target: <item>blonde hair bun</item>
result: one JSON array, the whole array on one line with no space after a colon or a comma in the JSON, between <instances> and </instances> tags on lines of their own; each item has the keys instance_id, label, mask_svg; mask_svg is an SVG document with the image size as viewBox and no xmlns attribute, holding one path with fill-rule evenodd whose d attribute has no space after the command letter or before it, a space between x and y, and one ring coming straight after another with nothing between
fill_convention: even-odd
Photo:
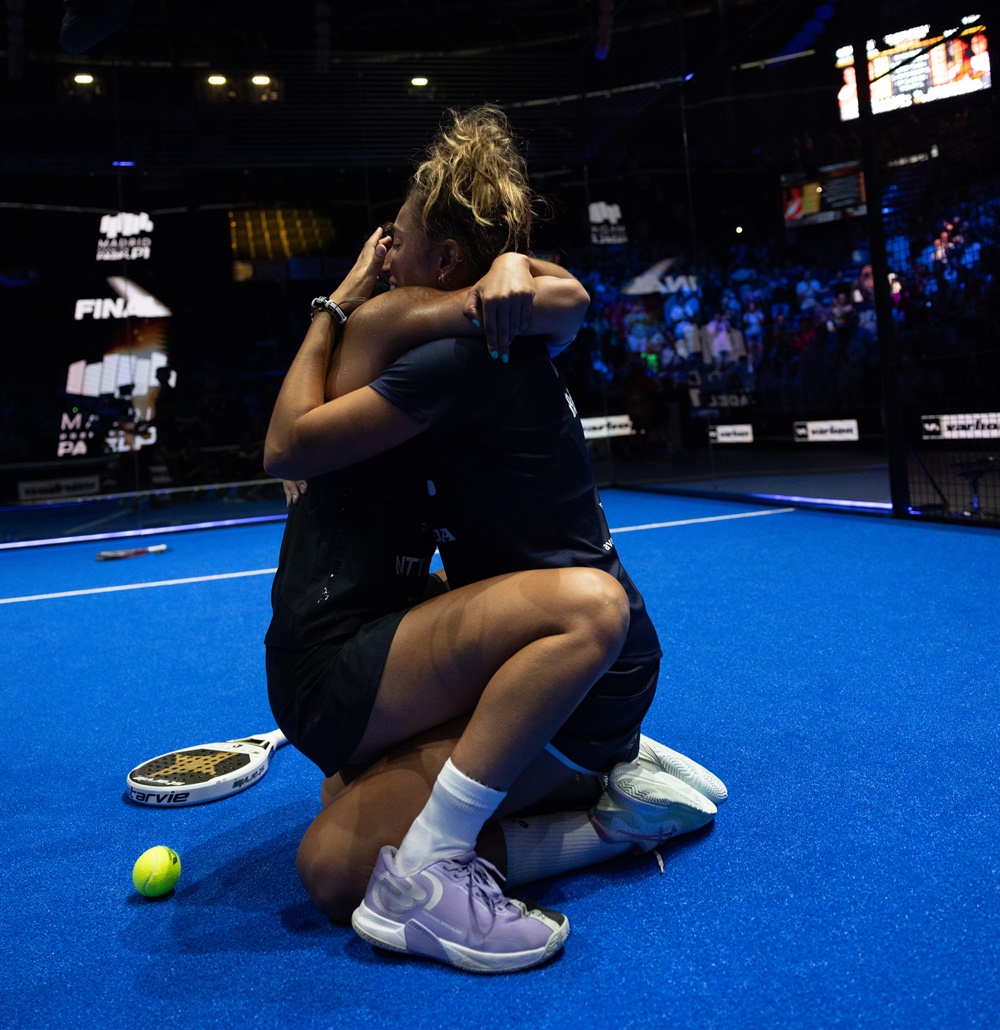
<instances>
[{"instance_id":1,"label":"blonde hair bun","mask_svg":"<svg viewBox=\"0 0 1000 1030\"><path fill-rule=\"evenodd\" d=\"M476 275L482 275L499 253L529 249L534 197L528 182L526 163L503 110L487 103L464 112L449 110L447 122L441 126L429 146L425 158L414 173L407 195L419 214L423 230L431 243L453 236L462 246Z\"/></svg>"}]
</instances>

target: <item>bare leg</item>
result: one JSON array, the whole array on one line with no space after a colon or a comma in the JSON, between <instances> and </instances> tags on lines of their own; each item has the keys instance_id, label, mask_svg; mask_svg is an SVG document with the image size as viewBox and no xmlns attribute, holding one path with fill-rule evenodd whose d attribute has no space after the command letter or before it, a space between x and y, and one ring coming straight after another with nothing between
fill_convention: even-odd
<instances>
[{"instance_id":1,"label":"bare leg","mask_svg":"<svg viewBox=\"0 0 1000 1030\"><path fill-rule=\"evenodd\" d=\"M475 711L454 752L454 762L470 777L501 791L506 791L530 760L540 751L618 654L628 626L628 602L623 590L613 578L590 568L527 571L495 578L457 589L416 607L404 617L392 641L368 727L349 763L363 764L383 754L390 747L463 714Z\"/></svg>"},{"instance_id":2,"label":"bare leg","mask_svg":"<svg viewBox=\"0 0 1000 1030\"><path fill-rule=\"evenodd\" d=\"M623 589L612 577L592 569L572 568L556 570L556 577L538 572L512 576L501 585L513 593L517 612L529 618L528 632L534 638L520 645L492 675L453 752L440 771L428 801L397 848L382 851L371 882L372 890L353 917L354 928L369 940L401 944L404 924L392 914L392 902L383 902L388 882L397 890L419 871L444 862L440 870L475 883L473 854L482 829L493 816L517 777L527 768L618 655L628 626L628 603ZM454 626L461 634L448 641L447 656L452 656L462 635L468 640L468 607ZM429 644L426 635L405 642L417 644L416 661L437 645L433 626ZM478 656L483 651L482 636L473 626L472 642L464 650ZM492 628L490 639L509 637L506 627ZM442 945L434 934L432 949Z\"/></svg>"},{"instance_id":3,"label":"bare leg","mask_svg":"<svg viewBox=\"0 0 1000 1030\"><path fill-rule=\"evenodd\" d=\"M324 797L330 799L302 838L297 857L297 872L315 904L334 921L346 923L362 897L380 848L387 844L398 845L425 804L442 766L451 754L468 719L462 717L397 746L358 777L331 796L324 781ZM543 753L514 784L497 817L540 801L564 784L575 780L574 772ZM503 834L491 823L481 836L477 851L499 868L505 870L505 848Z\"/></svg>"},{"instance_id":4,"label":"bare leg","mask_svg":"<svg viewBox=\"0 0 1000 1030\"><path fill-rule=\"evenodd\" d=\"M327 808L338 795L345 787L344 781L340 774L338 773L332 776L324 778L321 787L321 808Z\"/></svg>"},{"instance_id":5,"label":"bare leg","mask_svg":"<svg viewBox=\"0 0 1000 1030\"><path fill-rule=\"evenodd\" d=\"M436 775L467 723L460 719L398 747L347 789L338 776L324 782L324 792L334 812L320 814L303 839L298 858L300 874L318 906L336 921L346 922L360 900L381 843L398 844L413 816L431 791ZM493 820L486 824L476 844L476 852L498 867L513 888L536 879L603 862L638 848L629 834L615 841L595 829L587 812L602 794L602 785L596 777L580 777L544 753L514 784ZM675 776L721 805L726 789L716 777L689 759L644 736L647 785L640 808L646 831L653 832L659 817L665 840L710 821L709 806L683 807L688 798L678 793ZM326 793L334 781L341 789L336 795ZM508 842L515 849L508 860Z\"/></svg>"},{"instance_id":6,"label":"bare leg","mask_svg":"<svg viewBox=\"0 0 1000 1030\"><path fill-rule=\"evenodd\" d=\"M542 751L546 743L618 654L628 625L628 601L615 579L589 568L527 571L471 585L420 605L404 617L391 645L369 725L350 763L375 763L344 789L334 776L324 786L324 809L304 838L296 861L300 876L315 903L333 919L345 919L361 897L381 845L399 843L425 805L438 774L449 757L472 780L512 795L504 811L538 800L573 777L573 773ZM516 785L515 780L537 759L537 764ZM466 723L444 725L464 713Z\"/></svg>"}]
</instances>

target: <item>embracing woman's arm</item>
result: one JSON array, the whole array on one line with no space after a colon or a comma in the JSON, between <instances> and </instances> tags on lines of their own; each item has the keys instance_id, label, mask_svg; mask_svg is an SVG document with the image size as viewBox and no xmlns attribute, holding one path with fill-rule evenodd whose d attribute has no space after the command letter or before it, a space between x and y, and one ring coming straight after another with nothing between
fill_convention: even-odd
<instances>
[{"instance_id":1,"label":"embracing woman's arm","mask_svg":"<svg viewBox=\"0 0 1000 1030\"><path fill-rule=\"evenodd\" d=\"M335 350L336 338L343 331L332 313L326 310L314 311L313 319L297 354L287 372L274 407L265 441L264 466L267 473L286 479L297 479L326 470L321 468L308 472L289 471L295 464L299 448L296 441L297 427L301 419L325 404L325 384ZM368 238L352 270L330 297L347 316L367 300L384 265L388 239L378 229Z\"/></svg>"},{"instance_id":2,"label":"embracing woman's arm","mask_svg":"<svg viewBox=\"0 0 1000 1030\"><path fill-rule=\"evenodd\" d=\"M506 362L512 340L519 335L540 336L555 354L575 338L591 300L581 283L558 265L514 253L505 253L495 259L488 274L469 288L449 292L420 287L399 288L376 297L351 316L341 342L333 356L326 384L326 398L338 397L372 381L398 357L419 344L451 336L484 336L492 356Z\"/></svg>"},{"instance_id":3,"label":"embracing woman's arm","mask_svg":"<svg viewBox=\"0 0 1000 1030\"><path fill-rule=\"evenodd\" d=\"M317 315L279 393L265 443L264 464L267 473L289 480L300 480L363 460L417 435L423 427L367 386L400 355L422 343L450 336L486 335L485 322L491 333L490 352L505 359L511 338L522 333L541 336L553 346L572 339L583 320L590 298L580 283L558 266L513 254L499 256L488 274L471 288L450 292L415 287L395 289L364 304L351 315L336 347L334 320L324 312Z\"/></svg>"}]
</instances>

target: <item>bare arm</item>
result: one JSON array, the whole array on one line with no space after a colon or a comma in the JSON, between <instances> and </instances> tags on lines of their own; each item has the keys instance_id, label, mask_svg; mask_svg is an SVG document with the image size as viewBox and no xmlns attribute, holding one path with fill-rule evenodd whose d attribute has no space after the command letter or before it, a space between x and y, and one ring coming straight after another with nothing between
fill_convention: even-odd
<instances>
[{"instance_id":1,"label":"bare arm","mask_svg":"<svg viewBox=\"0 0 1000 1030\"><path fill-rule=\"evenodd\" d=\"M558 353L574 339L586 314L590 298L583 286L565 269L553 263L508 252L495 259L488 274L468 290L464 313L474 323L483 327L492 356L505 360L511 341L518 335L541 335L552 354Z\"/></svg>"},{"instance_id":2,"label":"bare arm","mask_svg":"<svg viewBox=\"0 0 1000 1030\"><path fill-rule=\"evenodd\" d=\"M326 385L326 397L337 397L372 381L401 355L419 344L446 337L485 335L492 355L505 361L511 342L517 335L538 335L554 350L571 343L582 323L591 299L582 285L561 266L510 252L497 257L487 275L469 289L447 292L419 287L399 288L375 298L352 316L332 362Z\"/></svg>"},{"instance_id":3,"label":"bare arm","mask_svg":"<svg viewBox=\"0 0 1000 1030\"><path fill-rule=\"evenodd\" d=\"M368 386L313 408L295 420L283 445L265 444L264 467L269 474L287 480L298 481L349 466L395 447L421 432L424 427ZM268 439L273 438L269 429Z\"/></svg>"},{"instance_id":4,"label":"bare arm","mask_svg":"<svg viewBox=\"0 0 1000 1030\"><path fill-rule=\"evenodd\" d=\"M367 386L394 360L413 347L433 339L484 332L481 321L496 306L514 308L517 317L495 320L494 331L505 344L520 331L554 340L571 340L582 322L590 299L580 283L558 266L512 254L499 257L490 273L470 290L443 292L425 288L399 288L371 300L352 314L338 346L334 347L334 331L329 316L317 315L279 393L265 443L264 467L268 473L289 480L299 480L347 466L389 449L422 431L422 426ZM529 309L526 316L518 304L527 295Z\"/></svg>"},{"instance_id":5,"label":"bare arm","mask_svg":"<svg viewBox=\"0 0 1000 1030\"><path fill-rule=\"evenodd\" d=\"M294 480L322 472L324 468L312 468L309 473L292 471L295 456L299 448L296 437L299 420L324 404L324 385L334 350L337 327L331 315L322 311L316 313L300 348L287 373L275 404L265 441L264 466L267 473ZM386 249L380 230L376 230L368 239L354 267L331 297L349 314L369 297L377 277L384 264Z\"/></svg>"},{"instance_id":6,"label":"bare arm","mask_svg":"<svg viewBox=\"0 0 1000 1030\"><path fill-rule=\"evenodd\" d=\"M325 383L326 398L340 397L372 382L400 356L419 344L454 335L477 335L478 331L463 317L464 291L444 292L422 287L395 288L375 297L351 316L330 363Z\"/></svg>"}]
</instances>

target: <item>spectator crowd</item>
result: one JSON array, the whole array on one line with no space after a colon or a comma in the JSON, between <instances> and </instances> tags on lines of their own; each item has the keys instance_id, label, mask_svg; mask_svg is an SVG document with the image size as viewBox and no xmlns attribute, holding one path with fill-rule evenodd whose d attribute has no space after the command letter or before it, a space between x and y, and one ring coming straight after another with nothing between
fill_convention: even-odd
<instances>
[{"instance_id":1,"label":"spectator crowd","mask_svg":"<svg viewBox=\"0 0 1000 1030\"><path fill-rule=\"evenodd\" d=\"M813 417L853 417L878 409L883 395L873 272L866 249L856 250L842 267L827 267L791 258L778 263L769 249L735 245L723 261L666 259L639 268L626 246L569 259L569 266L581 277L593 298L588 320L578 340L560 363L581 414L624 410L668 449L681 445L692 420L748 422L754 413L791 413ZM922 236L896 227L888 237L890 310L898 360L895 370L905 402L929 403L935 391L964 385L955 380L969 374L969 360L984 347L996 349L999 198L984 203L954 201Z\"/></svg>"}]
</instances>

